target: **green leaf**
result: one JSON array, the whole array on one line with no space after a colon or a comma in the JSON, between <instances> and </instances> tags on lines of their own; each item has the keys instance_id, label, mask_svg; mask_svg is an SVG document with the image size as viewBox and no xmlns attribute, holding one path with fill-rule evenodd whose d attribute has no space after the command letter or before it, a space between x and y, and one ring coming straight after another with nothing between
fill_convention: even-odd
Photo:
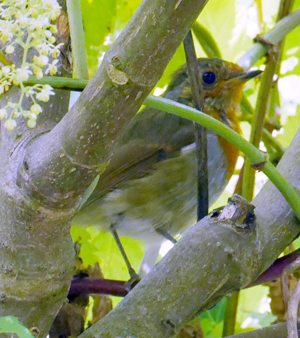
<instances>
[{"instance_id":1,"label":"green leaf","mask_svg":"<svg viewBox=\"0 0 300 338\"><path fill-rule=\"evenodd\" d=\"M201 326L204 332L204 336L207 338L220 337L222 334L223 323L227 300L225 296L216 306L200 315L201 322Z\"/></svg>"},{"instance_id":2,"label":"green leaf","mask_svg":"<svg viewBox=\"0 0 300 338\"><path fill-rule=\"evenodd\" d=\"M106 232L100 230L96 226L86 228L82 227L72 226L71 231L72 238L74 242L78 241L81 247L80 256L82 259L85 266L92 265L92 266L99 262L103 274L105 278L110 279L123 280L125 281L129 279L128 271L123 258L110 231ZM132 266L137 271L138 271L144 251L144 246L140 241L126 237L120 237L121 242Z\"/></svg>"},{"instance_id":3,"label":"green leaf","mask_svg":"<svg viewBox=\"0 0 300 338\"><path fill-rule=\"evenodd\" d=\"M17 334L20 338L34 338L29 329L19 323L18 318L11 316L7 316L5 317L1 317L0 320L0 333L13 333Z\"/></svg>"}]
</instances>

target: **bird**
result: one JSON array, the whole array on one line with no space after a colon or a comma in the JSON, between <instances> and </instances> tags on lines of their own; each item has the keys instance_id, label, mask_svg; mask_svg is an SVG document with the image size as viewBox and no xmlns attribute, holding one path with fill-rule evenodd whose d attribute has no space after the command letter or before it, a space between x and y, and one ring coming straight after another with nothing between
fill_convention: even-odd
<instances>
[{"instance_id":1,"label":"bird","mask_svg":"<svg viewBox=\"0 0 300 338\"><path fill-rule=\"evenodd\" d=\"M147 106L134 117L131 124L122 137L114 154L106 170L102 173L95 189L73 219L72 224L79 226L97 226L108 232L112 223L119 235L140 239L147 244L148 255L154 255L165 238L173 238L181 234L189 227L195 224L197 212L197 168L195 154L194 123L188 120ZM219 59L207 58L198 58L198 66L204 100L204 112L212 116L240 134L241 130L238 118L239 105L244 84L249 80L259 75L261 71L246 71L237 64ZM238 149L221 137L208 130L207 141L209 193L209 206L213 204L224 190L233 173L239 153ZM174 75L162 97L193 107L194 103L187 68L185 64ZM147 272L155 262L157 257L153 257L144 267Z\"/></svg>"}]
</instances>

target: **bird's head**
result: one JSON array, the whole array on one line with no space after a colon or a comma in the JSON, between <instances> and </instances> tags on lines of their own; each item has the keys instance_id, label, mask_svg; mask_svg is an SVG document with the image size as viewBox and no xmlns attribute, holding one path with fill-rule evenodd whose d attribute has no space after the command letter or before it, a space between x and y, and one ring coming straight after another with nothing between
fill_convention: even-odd
<instances>
[{"instance_id":1,"label":"bird's head","mask_svg":"<svg viewBox=\"0 0 300 338\"><path fill-rule=\"evenodd\" d=\"M225 111L233 104L239 103L243 85L249 80L261 74L261 71L257 70L251 71L244 71L239 65L219 59L205 58L200 58L198 61L200 79L203 91L204 103L206 107L211 107L217 110L221 110ZM193 102L191 89L186 66L186 65L178 70L174 75L172 81L168 87L165 97L178 100L176 96L179 98L179 102L192 106Z\"/></svg>"}]
</instances>

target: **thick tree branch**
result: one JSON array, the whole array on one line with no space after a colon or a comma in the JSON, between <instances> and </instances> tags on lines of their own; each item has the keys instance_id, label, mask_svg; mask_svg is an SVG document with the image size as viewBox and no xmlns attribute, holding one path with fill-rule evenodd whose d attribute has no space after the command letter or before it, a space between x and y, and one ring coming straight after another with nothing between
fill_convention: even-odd
<instances>
[{"instance_id":1,"label":"thick tree branch","mask_svg":"<svg viewBox=\"0 0 300 338\"><path fill-rule=\"evenodd\" d=\"M161 76L165 67L204 6L206 1L189 0L177 1L159 0L155 1L145 0L128 25L106 54L100 68L85 89L72 109L52 131L35 139L28 148L25 157L28 168L26 176L21 178L23 184L32 189L33 184L38 187L39 196L34 195L41 203L55 208L72 207L77 203L76 197L80 196L92 181L96 173L105 169L107 162L113 154L117 142L146 97ZM45 167L49 174L45 176Z\"/></svg>"},{"instance_id":2,"label":"thick tree branch","mask_svg":"<svg viewBox=\"0 0 300 338\"><path fill-rule=\"evenodd\" d=\"M283 197L273 184L267 183L254 201L256 221L251 227L243 226L238 222L208 216L191 228L166 256L159 263L124 299L113 311L97 324L83 334L83 338L98 336L105 337L130 335L146 337L168 337L194 317L203 311L213 306L224 295L246 286L271 265L286 246L290 244L300 231L300 223ZM299 172L300 168L300 129L278 166L279 170L298 191L300 190Z\"/></svg>"},{"instance_id":3,"label":"thick tree branch","mask_svg":"<svg viewBox=\"0 0 300 338\"><path fill-rule=\"evenodd\" d=\"M0 267L0 300L0 316L13 315L19 318L20 322L29 327L36 327L41 336L46 335L57 312L65 300L69 285L70 277L73 272L73 247L66 222L62 221L61 212L55 212L44 208L27 198L27 192L22 189L18 176L18 169L23 165L22 154L26 146L27 140L34 138L36 134L48 132L58 123L68 110L70 92L56 89L56 95L43 105L43 112L39 118L37 128L29 129L25 121L18 121L18 126L12 131L8 131L1 122L0 160L1 164L0 177ZM7 101L18 102L21 93L17 87L13 88L1 97L1 107L5 106ZM21 63L23 50L16 46L17 51L12 55L11 60L19 67ZM29 109L32 103L25 97L23 109ZM62 76L71 76L61 67L58 74ZM64 0L59 2L64 9ZM29 60L33 55L30 50Z\"/></svg>"},{"instance_id":4,"label":"thick tree branch","mask_svg":"<svg viewBox=\"0 0 300 338\"><path fill-rule=\"evenodd\" d=\"M226 337L229 338L265 338L263 337L272 338L288 338L287 328L287 324L285 323L278 323L262 329L252 331L239 334L231 336ZM300 328L298 325L298 334L300 334Z\"/></svg>"},{"instance_id":5,"label":"thick tree branch","mask_svg":"<svg viewBox=\"0 0 300 338\"><path fill-rule=\"evenodd\" d=\"M74 270L73 247L69 232L69 221L73 216L81 195L93 179L95 174L104 169L116 146L117 142L147 95L158 80L168 62L205 4L206 0L155 0L145 0L125 30L107 53L101 67L69 113L65 116L68 106L68 92L58 91L54 100L49 102L39 120L38 127L34 130L27 128L26 124L21 122L13 132L8 132L2 126L0 156L1 161L0 208L1 221L0 234L1 260L0 279L1 290L0 315L15 315L27 328L36 327L42 337L46 335L56 313L66 298L69 284ZM16 94L17 88L12 88L2 100L9 99ZM16 55L22 56L22 51L17 51Z\"/></svg>"}]
</instances>

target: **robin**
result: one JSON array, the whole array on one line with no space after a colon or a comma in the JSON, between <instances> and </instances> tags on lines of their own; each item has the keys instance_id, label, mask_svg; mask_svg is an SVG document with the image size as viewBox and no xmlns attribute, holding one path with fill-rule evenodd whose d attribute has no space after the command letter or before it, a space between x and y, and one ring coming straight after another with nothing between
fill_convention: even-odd
<instances>
[{"instance_id":1,"label":"robin","mask_svg":"<svg viewBox=\"0 0 300 338\"><path fill-rule=\"evenodd\" d=\"M124 134L114 155L106 171L102 174L94 191L75 217L73 221L74 225L91 226L96 225L107 231L112 223L120 235L141 239L154 247L159 247L164 237L171 238L182 233L184 229L194 224L196 220L197 196L195 147L194 138L194 127L192 122L183 118L153 108L147 107L134 117L130 127ZM239 133L241 130L237 116L242 90L245 82L260 74L260 71L250 71L246 72L236 64L217 59L204 59L198 59L200 77L203 89L205 113L211 115ZM239 152L236 148L227 141L208 130L208 150L209 205L213 204L221 194L233 173ZM187 69L184 65L174 75L172 80L163 96L170 99L193 107L193 99Z\"/></svg>"}]
</instances>

